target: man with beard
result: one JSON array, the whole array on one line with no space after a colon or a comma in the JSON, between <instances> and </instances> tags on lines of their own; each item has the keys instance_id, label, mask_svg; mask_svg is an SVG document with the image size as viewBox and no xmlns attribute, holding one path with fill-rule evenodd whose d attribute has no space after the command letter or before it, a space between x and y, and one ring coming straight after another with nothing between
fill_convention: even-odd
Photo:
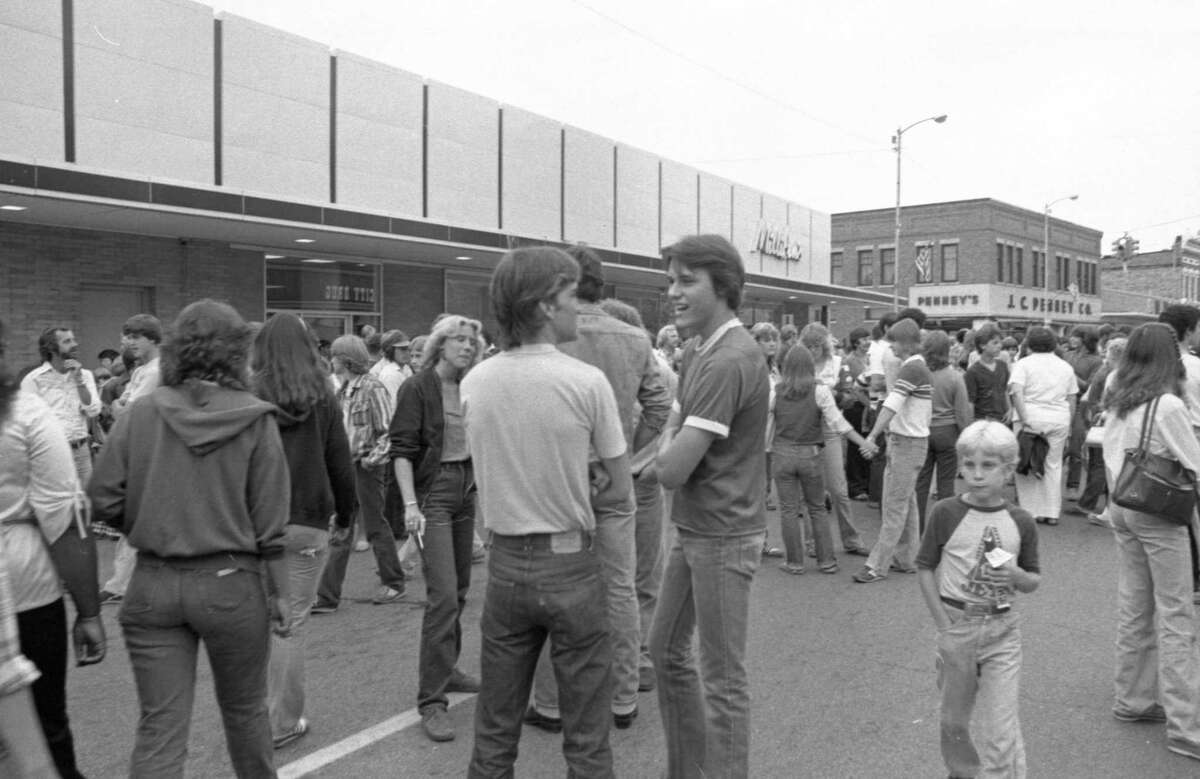
<instances>
[{"instance_id":1,"label":"man with beard","mask_svg":"<svg viewBox=\"0 0 1200 779\"><path fill-rule=\"evenodd\" d=\"M83 368L78 359L79 344L72 330L62 327L54 327L44 331L39 338L38 347L43 363L27 375L21 383L21 389L38 395L50 406L66 433L80 484L86 486L92 474L92 462L88 421L101 413L101 401L92 372Z\"/></svg>"}]
</instances>

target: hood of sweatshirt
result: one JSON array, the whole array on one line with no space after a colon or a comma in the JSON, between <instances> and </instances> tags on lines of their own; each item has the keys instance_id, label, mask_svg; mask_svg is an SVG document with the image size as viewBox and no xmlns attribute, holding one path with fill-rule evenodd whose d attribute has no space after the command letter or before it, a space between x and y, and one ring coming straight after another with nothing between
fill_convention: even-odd
<instances>
[{"instance_id":1,"label":"hood of sweatshirt","mask_svg":"<svg viewBox=\"0 0 1200 779\"><path fill-rule=\"evenodd\" d=\"M300 412L290 411L280 407L275 409L275 413L280 430L292 427L301 423L308 419L313 413L311 407Z\"/></svg>"},{"instance_id":2,"label":"hood of sweatshirt","mask_svg":"<svg viewBox=\"0 0 1200 779\"><path fill-rule=\"evenodd\" d=\"M158 387L151 396L169 428L196 454L205 455L219 448L251 426L262 416L276 412L276 406L259 399L248 392L230 389L207 381L189 380L179 387Z\"/></svg>"}]
</instances>

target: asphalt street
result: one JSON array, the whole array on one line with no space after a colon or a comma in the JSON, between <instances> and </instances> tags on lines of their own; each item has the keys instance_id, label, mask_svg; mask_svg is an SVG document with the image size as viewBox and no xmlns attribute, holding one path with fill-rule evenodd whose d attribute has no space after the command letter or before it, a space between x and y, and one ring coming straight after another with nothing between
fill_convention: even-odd
<instances>
[{"instance_id":1,"label":"asphalt street","mask_svg":"<svg viewBox=\"0 0 1200 779\"><path fill-rule=\"evenodd\" d=\"M863 558L842 556L839 574L786 575L767 558L754 583L748 664L752 690L752 777L944 777L939 753L932 624L921 599L915 576L893 573L887 581L863 585L850 580ZM1024 640L1021 711L1030 777L1198 777L1200 764L1166 751L1164 726L1120 723L1110 715L1117 556L1110 532L1068 513L1058 527L1039 526L1043 581L1040 591L1019 598ZM414 712L423 581L414 576L405 602L377 607L368 602L375 581L371 554L354 554L345 590L351 599L337 613L311 618L307 626L309 735L276 753L281 776L354 777L464 776L470 753L474 696L456 696L450 709L459 737L438 745L425 738ZM110 655L101 665L70 671L69 704L81 772L90 777L124 777L137 719L135 690L114 607L104 609ZM629 730L611 731L616 770L622 777L658 777L665 766L656 694L642 694L639 717ZM230 769L206 660L201 662L187 769L188 777L227 777ZM561 777L565 772L558 737L527 727L522 737L517 777ZM478 674L480 609L485 568L477 565L466 616L462 666ZM878 513L857 502L854 508L870 542L879 526ZM105 573L111 563L113 542L101 541ZM772 538L779 539L776 514L771 514Z\"/></svg>"}]
</instances>

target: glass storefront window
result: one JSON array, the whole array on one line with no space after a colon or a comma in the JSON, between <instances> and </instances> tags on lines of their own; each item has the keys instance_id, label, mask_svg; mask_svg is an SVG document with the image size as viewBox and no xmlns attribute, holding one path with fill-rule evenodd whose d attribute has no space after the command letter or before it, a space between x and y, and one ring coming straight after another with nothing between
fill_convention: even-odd
<instances>
[{"instance_id":1,"label":"glass storefront window","mask_svg":"<svg viewBox=\"0 0 1200 779\"><path fill-rule=\"evenodd\" d=\"M321 341L331 341L343 334L361 334L364 324L379 329L381 301L380 268L378 264L317 258L271 256L266 261L266 307L268 316L285 311L301 316Z\"/></svg>"}]
</instances>

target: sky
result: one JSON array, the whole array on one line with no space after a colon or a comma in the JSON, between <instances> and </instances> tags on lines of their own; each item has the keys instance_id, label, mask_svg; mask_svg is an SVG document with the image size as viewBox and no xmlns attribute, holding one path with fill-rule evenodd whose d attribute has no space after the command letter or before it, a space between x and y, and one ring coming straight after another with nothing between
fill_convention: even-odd
<instances>
[{"instance_id":1,"label":"sky","mask_svg":"<svg viewBox=\"0 0 1200 779\"><path fill-rule=\"evenodd\" d=\"M1200 233L1200 5L1190 0L1011 0L868 2L861 0L691 0L213 0L214 7L524 109L830 213L895 206L896 158L890 139L897 129L934 115L948 114L945 124L925 123L903 134L902 201L911 204L988 197L1040 212L1048 202L1078 194L1054 207L1054 216L1103 231L1102 252L1126 231L1140 241L1142 251L1168 248L1175 236Z\"/></svg>"}]
</instances>

